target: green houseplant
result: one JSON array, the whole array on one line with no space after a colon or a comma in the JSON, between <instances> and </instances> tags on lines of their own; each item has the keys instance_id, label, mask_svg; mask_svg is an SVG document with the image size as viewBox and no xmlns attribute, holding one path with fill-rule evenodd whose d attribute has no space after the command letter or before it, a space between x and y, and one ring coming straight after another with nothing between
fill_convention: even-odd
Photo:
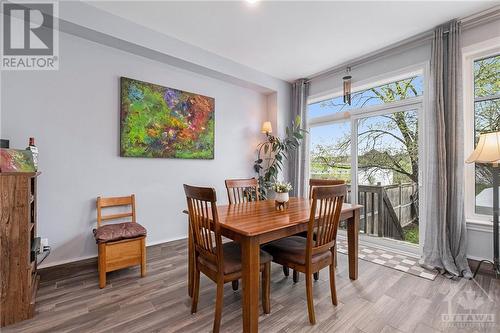
<instances>
[{"instance_id":1,"label":"green houseplant","mask_svg":"<svg viewBox=\"0 0 500 333\"><path fill-rule=\"evenodd\" d=\"M286 128L286 134L284 138L281 138L277 136L270 135L270 133L266 133L266 140L257 146L258 156L254 163L254 169L258 176L260 197L265 201L268 197L268 193L274 183L276 183L279 172L283 169L283 165L288 158L290 153L298 149L307 131L301 128L300 129L301 120L300 116L297 116L290 126Z\"/></svg>"}]
</instances>

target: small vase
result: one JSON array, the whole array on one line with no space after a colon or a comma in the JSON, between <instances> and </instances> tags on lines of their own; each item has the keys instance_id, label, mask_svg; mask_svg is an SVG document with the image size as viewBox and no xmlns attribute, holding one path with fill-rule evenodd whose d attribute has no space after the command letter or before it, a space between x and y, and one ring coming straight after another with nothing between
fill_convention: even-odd
<instances>
[{"instance_id":1,"label":"small vase","mask_svg":"<svg viewBox=\"0 0 500 333\"><path fill-rule=\"evenodd\" d=\"M275 201L280 203L284 203L289 201L289 193L287 192L283 192L285 193L276 193L275 197Z\"/></svg>"}]
</instances>

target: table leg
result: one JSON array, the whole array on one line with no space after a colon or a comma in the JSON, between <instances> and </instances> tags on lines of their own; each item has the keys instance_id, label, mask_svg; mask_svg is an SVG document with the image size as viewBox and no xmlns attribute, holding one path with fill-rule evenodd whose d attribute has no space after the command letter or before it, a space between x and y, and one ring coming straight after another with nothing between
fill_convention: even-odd
<instances>
[{"instance_id":1,"label":"table leg","mask_svg":"<svg viewBox=\"0 0 500 333\"><path fill-rule=\"evenodd\" d=\"M246 237L241 241L242 255L242 273L243 295L242 301L243 315L243 332L258 332L259 300L259 292L258 294L259 286L260 248L258 240L253 237Z\"/></svg>"},{"instance_id":2,"label":"table leg","mask_svg":"<svg viewBox=\"0 0 500 333\"><path fill-rule=\"evenodd\" d=\"M189 222L188 224L188 294L191 298L193 296L193 292L194 282L193 284L194 276L194 248L192 236L191 232L191 228L189 226Z\"/></svg>"},{"instance_id":3,"label":"table leg","mask_svg":"<svg viewBox=\"0 0 500 333\"><path fill-rule=\"evenodd\" d=\"M358 247L359 227L360 209L353 210L353 216L350 217L347 222L347 230L348 250L349 272L349 276L351 280L356 280L358 277Z\"/></svg>"}]
</instances>

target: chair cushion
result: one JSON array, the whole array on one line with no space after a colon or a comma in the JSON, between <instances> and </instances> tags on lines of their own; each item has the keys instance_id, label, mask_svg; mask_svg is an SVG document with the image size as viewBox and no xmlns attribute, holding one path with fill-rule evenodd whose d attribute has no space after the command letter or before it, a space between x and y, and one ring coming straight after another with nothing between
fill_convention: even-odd
<instances>
[{"instance_id":1,"label":"chair cushion","mask_svg":"<svg viewBox=\"0 0 500 333\"><path fill-rule=\"evenodd\" d=\"M263 249L273 256L274 260L281 263L288 262L301 265L305 265L306 252L307 238L299 236L291 236L274 241L265 245ZM312 262L315 263L322 260L331 257L331 251L324 251L326 252L315 254L312 258Z\"/></svg>"},{"instance_id":2,"label":"chair cushion","mask_svg":"<svg viewBox=\"0 0 500 333\"><path fill-rule=\"evenodd\" d=\"M141 225L137 223L131 222L127 222L125 223L121 223L104 225L93 230L94 236L98 243L102 243L121 240L126 239L130 239L146 235L147 233L146 229Z\"/></svg>"},{"instance_id":3,"label":"chair cushion","mask_svg":"<svg viewBox=\"0 0 500 333\"><path fill-rule=\"evenodd\" d=\"M222 244L223 252L223 266L224 274L229 274L241 271L242 267L241 262L241 251L240 244L235 242L228 242ZM212 262L208 260L202 256L199 256L199 262L213 271L217 271L217 266ZM272 261L272 256L265 252L266 251L260 250L260 264L268 263Z\"/></svg>"}]
</instances>

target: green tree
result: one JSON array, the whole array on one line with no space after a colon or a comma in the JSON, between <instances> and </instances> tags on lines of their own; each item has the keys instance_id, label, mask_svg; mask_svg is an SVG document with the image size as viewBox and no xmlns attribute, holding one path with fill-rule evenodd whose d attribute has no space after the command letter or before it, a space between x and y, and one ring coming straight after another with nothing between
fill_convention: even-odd
<instances>
[{"instance_id":1,"label":"green tree","mask_svg":"<svg viewBox=\"0 0 500 333\"><path fill-rule=\"evenodd\" d=\"M373 172L377 170L392 170L399 176L400 180L409 180L418 183L418 124L416 112L398 112L378 117L379 121L363 126L368 119L360 120L360 128L365 129L358 134L358 146L361 153L358 157L358 164L360 168ZM354 108L361 108L368 104L383 104L418 96L420 93L414 83L415 77L367 90L353 95L353 102ZM317 145L312 152L312 161L324 166L324 168L350 168L350 135L346 135L335 143ZM334 99L324 102L323 107L339 107ZM394 142L399 144L391 147L385 142ZM346 105L340 105L340 110L346 107Z\"/></svg>"}]
</instances>

